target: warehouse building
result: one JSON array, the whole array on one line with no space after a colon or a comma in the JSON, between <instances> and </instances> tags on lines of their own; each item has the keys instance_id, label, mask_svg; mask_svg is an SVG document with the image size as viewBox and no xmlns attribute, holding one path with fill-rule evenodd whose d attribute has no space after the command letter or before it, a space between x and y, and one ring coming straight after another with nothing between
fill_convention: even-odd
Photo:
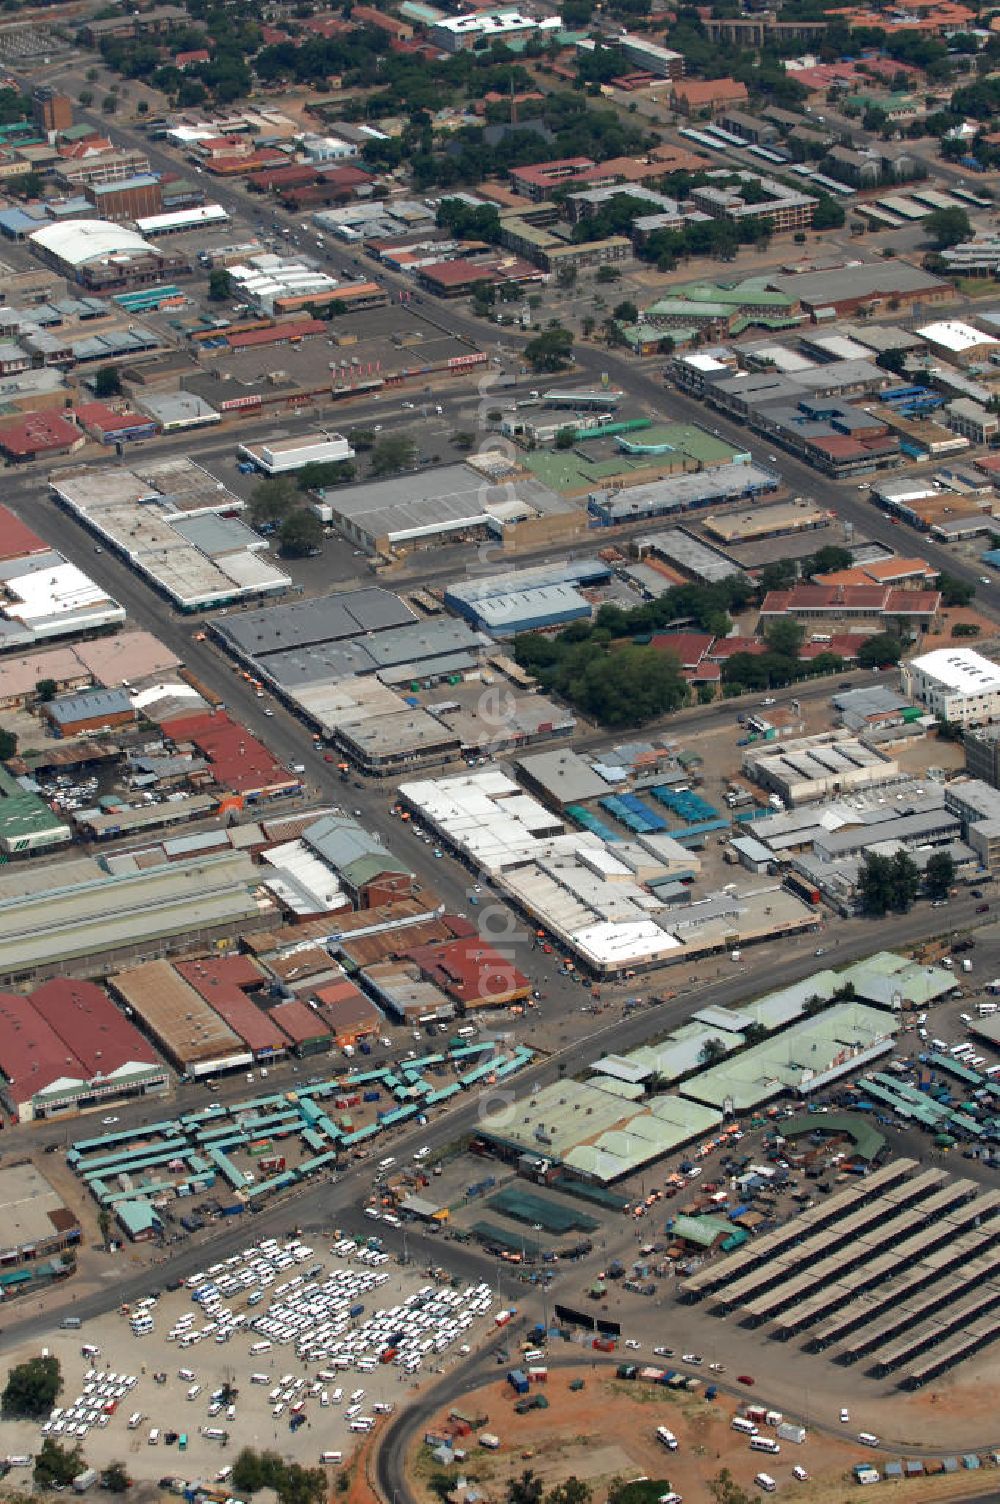
<instances>
[{"instance_id":1,"label":"warehouse building","mask_svg":"<svg viewBox=\"0 0 1000 1504\"><path fill-rule=\"evenodd\" d=\"M43 712L55 734L61 737L70 737L84 733L109 730L134 724L137 718L137 710L131 697L124 689L90 689L77 694L51 700L44 704Z\"/></svg>"},{"instance_id":2,"label":"warehouse building","mask_svg":"<svg viewBox=\"0 0 1000 1504\"><path fill-rule=\"evenodd\" d=\"M180 1072L197 1077L223 1070L253 1064L253 1054L243 1040L183 977L166 960L155 960L113 975L108 980L108 985L120 1000L142 1024L159 1049Z\"/></svg>"},{"instance_id":3,"label":"warehouse building","mask_svg":"<svg viewBox=\"0 0 1000 1504\"><path fill-rule=\"evenodd\" d=\"M777 795L789 806L805 804L847 791L871 788L892 782L899 777L899 767L894 761L853 737L845 730L794 739L776 748L771 744L750 748L743 754L742 771L754 782Z\"/></svg>"},{"instance_id":4,"label":"warehouse building","mask_svg":"<svg viewBox=\"0 0 1000 1504\"><path fill-rule=\"evenodd\" d=\"M505 478L493 482L466 465L451 465L422 472L323 491L317 510L323 521L331 523L346 539L372 553L390 553L398 549L427 546L445 539L502 537L506 526L560 514L570 517L576 513L576 507L533 478Z\"/></svg>"},{"instance_id":5,"label":"warehouse building","mask_svg":"<svg viewBox=\"0 0 1000 1504\"><path fill-rule=\"evenodd\" d=\"M165 253L146 241L135 231L101 219L76 219L69 222L45 225L28 236L29 243L40 259L69 279L93 291L115 292L171 279L172 275L187 268L186 257Z\"/></svg>"},{"instance_id":6,"label":"warehouse building","mask_svg":"<svg viewBox=\"0 0 1000 1504\"><path fill-rule=\"evenodd\" d=\"M0 1070L4 1079L0 1088L8 1108L22 1123L165 1089L167 1074L150 1047L98 986L60 978L43 985L31 997L0 993Z\"/></svg>"},{"instance_id":7,"label":"warehouse building","mask_svg":"<svg viewBox=\"0 0 1000 1504\"><path fill-rule=\"evenodd\" d=\"M582 588L606 583L612 576L611 566L595 557L560 561L457 582L445 588L445 604L453 611L494 636L510 636L520 632L565 624L572 620L588 619L592 613L591 604L581 592Z\"/></svg>"},{"instance_id":8,"label":"warehouse building","mask_svg":"<svg viewBox=\"0 0 1000 1504\"><path fill-rule=\"evenodd\" d=\"M72 839L70 826L57 816L46 801L20 784L4 767L0 766L0 849L7 857L15 855L29 855L65 844Z\"/></svg>"},{"instance_id":9,"label":"warehouse building","mask_svg":"<svg viewBox=\"0 0 1000 1504\"><path fill-rule=\"evenodd\" d=\"M263 926L267 916L255 894L258 876L250 858L239 851L176 861L166 866L113 875L92 859L64 860L57 868L33 866L0 876L0 984L11 985L31 978L45 978L66 974L95 977L126 961L205 945Z\"/></svg>"},{"instance_id":10,"label":"warehouse building","mask_svg":"<svg viewBox=\"0 0 1000 1504\"><path fill-rule=\"evenodd\" d=\"M292 581L269 557L266 541L229 514L241 512L245 503L196 463L184 458L168 458L113 470L69 469L49 479L57 499L181 609L188 611L283 593Z\"/></svg>"},{"instance_id":11,"label":"warehouse building","mask_svg":"<svg viewBox=\"0 0 1000 1504\"><path fill-rule=\"evenodd\" d=\"M63 1272L72 1272L70 1264L42 1263L64 1250L79 1245L82 1233L78 1216L65 1205L62 1198L45 1177L27 1160L0 1170L0 1224L3 1228L0 1244L0 1287L4 1302L17 1295L37 1292L38 1288Z\"/></svg>"}]
</instances>

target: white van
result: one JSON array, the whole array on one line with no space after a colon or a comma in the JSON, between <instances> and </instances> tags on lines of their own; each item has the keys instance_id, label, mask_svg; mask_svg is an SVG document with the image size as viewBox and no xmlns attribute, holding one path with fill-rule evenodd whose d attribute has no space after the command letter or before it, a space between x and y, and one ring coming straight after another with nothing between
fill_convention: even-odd
<instances>
[{"instance_id":1,"label":"white van","mask_svg":"<svg viewBox=\"0 0 1000 1504\"><path fill-rule=\"evenodd\" d=\"M320 1460L321 1464L333 1465L340 1464L342 1460L342 1451L325 1451L321 1453Z\"/></svg>"},{"instance_id":2,"label":"white van","mask_svg":"<svg viewBox=\"0 0 1000 1504\"><path fill-rule=\"evenodd\" d=\"M757 1434L758 1427L752 1422L744 1417L738 1416L734 1416L731 1422L731 1429L752 1436Z\"/></svg>"},{"instance_id":3,"label":"white van","mask_svg":"<svg viewBox=\"0 0 1000 1504\"><path fill-rule=\"evenodd\" d=\"M773 1455L779 1454L781 1450L780 1444L770 1438L758 1435L750 1437L749 1448L756 1451L766 1452Z\"/></svg>"},{"instance_id":4,"label":"white van","mask_svg":"<svg viewBox=\"0 0 1000 1504\"><path fill-rule=\"evenodd\" d=\"M878 1437L872 1433L863 1432L858 1434L858 1441L862 1444L871 1447L877 1447L879 1443Z\"/></svg>"},{"instance_id":5,"label":"white van","mask_svg":"<svg viewBox=\"0 0 1000 1504\"><path fill-rule=\"evenodd\" d=\"M373 1417L363 1416L358 1416L350 1422L350 1428L352 1432L369 1433L373 1428L375 1423Z\"/></svg>"},{"instance_id":6,"label":"white van","mask_svg":"<svg viewBox=\"0 0 1000 1504\"><path fill-rule=\"evenodd\" d=\"M202 1391L202 1386L196 1383L189 1388L186 1394L186 1399L189 1401L194 1401Z\"/></svg>"},{"instance_id":7,"label":"white van","mask_svg":"<svg viewBox=\"0 0 1000 1504\"><path fill-rule=\"evenodd\" d=\"M270 1383L270 1375L262 1373L250 1373L249 1380L250 1384L265 1385Z\"/></svg>"},{"instance_id":8,"label":"white van","mask_svg":"<svg viewBox=\"0 0 1000 1504\"><path fill-rule=\"evenodd\" d=\"M270 1351L272 1346L271 1342L266 1340L252 1344L249 1350L250 1355L258 1355Z\"/></svg>"},{"instance_id":9,"label":"white van","mask_svg":"<svg viewBox=\"0 0 1000 1504\"><path fill-rule=\"evenodd\" d=\"M150 1429L147 1440L150 1446L158 1445L160 1433L159 1428L154 1427Z\"/></svg>"},{"instance_id":10,"label":"white van","mask_svg":"<svg viewBox=\"0 0 1000 1504\"><path fill-rule=\"evenodd\" d=\"M775 1492L777 1486L774 1479L768 1474L761 1472L755 1476L754 1483L765 1492Z\"/></svg>"}]
</instances>

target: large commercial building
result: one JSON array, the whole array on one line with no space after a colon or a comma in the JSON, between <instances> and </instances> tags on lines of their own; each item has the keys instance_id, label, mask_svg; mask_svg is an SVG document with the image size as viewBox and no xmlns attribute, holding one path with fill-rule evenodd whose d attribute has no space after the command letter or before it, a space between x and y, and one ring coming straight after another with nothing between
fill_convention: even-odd
<instances>
[{"instance_id":1,"label":"large commercial building","mask_svg":"<svg viewBox=\"0 0 1000 1504\"><path fill-rule=\"evenodd\" d=\"M165 1088L167 1073L147 1042L100 988L90 982L57 978L41 986L30 996L0 993L0 1093L20 1121L31 1121Z\"/></svg>"},{"instance_id":2,"label":"large commercial building","mask_svg":"<svg viewBox=\"0 0 1000 1504\"><path fill-rule=\"evenodd\" d=\"M233 515L243 509L244 501L189 458L169 457L114 470L92 468L66 469L49 477L52 490L62 503L183 610L195 610L284 593L292 581L270 558L267 541Z\"/></svg>"},{"instance_id":3,"label":"large commercial building","mask_svg":"<svg viewBox=\"0 0 1000 1504\"><path fill-rule=\"evenodd\" d=\"M187 268L184 256L167 254L146 241L137 232L107 221L96 219L81 219L44 226L29 236L29 242L38 256L70 280L94 290L117 291L169 279L172 274Z\"/></svg>"},{"instance_id":4,"label":"large commercial building","mask_svg":"<svg viewBox=\"0 0 1000 1504\"><path fill-rule=\"evenodd\" d=\"M1000 666L972 649L945 648L902 662L901 667L905 694L922 704L933 714L944 720L966 726L982 725L1000 719Z\"/></svg>"},{"instance_id":5,"label":"large commercial building","mask_svg":"<svg viewBox=\"0 0 1000 1504\"><path fill-rule=\"evenodd\" d=\"M17 985L33 977L46 978L67 974L91 978L104 975L110 965L190 950L264 926L268 910L256 894L258 875L248 855L232 852L182 859L163 866L116 875L109 872L92 859L65 860L56 867L32 864L0 877L0 985Z\"/></svg>"},{"instance_id":6,"label":"large commercial building","mask_svg":"<svg viewBox=\"0 0 1000 1504\"><path fill-rule=\"evenodd\" d=\"M799 805L854 790L869 788L890 782L900 775L896 762L862 743L844 730L801 738L776 746L772 743L750 749L743 756L743 771L755 782L777 795L789 806Z\"/></svg>"}]
</instances>

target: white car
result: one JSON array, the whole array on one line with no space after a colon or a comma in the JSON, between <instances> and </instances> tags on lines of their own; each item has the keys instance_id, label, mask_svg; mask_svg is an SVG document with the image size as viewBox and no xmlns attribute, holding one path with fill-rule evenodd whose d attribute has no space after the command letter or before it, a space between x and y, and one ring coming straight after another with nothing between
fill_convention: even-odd
<instances>
[{"instance_id":1,"label":"white car","mask_svg":"<svg viewBox=\"0 0 1000 1504\"><path fill-rule=\"evenodd\" d=\"M792 1474L795 1479L799 1481L808 1481L810 1476L804 1467L800 1465L795 1465L792 1470Z\"/></svg>"},{"instance_id":2,"label":"white car","mask_svg":"<svg viewBox=\"0 0 1000 1504\"><path fill-rule=\"evenodd\" d=\"M682 1354L682 1361L683 1361L692 1365L701 1365L703 1361L702 1357L694 1353Z\"/></svg>"},{"instance_id":3,"label":"white car","mask_svg":"<svg viewBox=\"0 0 1000 1504\"><path fill-rule=\"evenodd\" d=\"M850 1416L847 1408L841 1408L840 1413L840 1421L845 1424L850 1422Z\"/></svg>"},{"instance_id":4,"label":"white car","mask_svg":"<svg viewBox=\"0 0 1000 1504\"><path fill-rule=\"evenodd\" d=\"M119 1123L119 1116L110 1115L102 1118L102 1125L109 1126Z\"/></svg>"},{"instance_id":5,"label":"white car","mask_svg":"<svg viewBox=\"0 0 1000 1504\"><path fill-rule=\"evenodd\" d=\"M635 1339L630 1338L625 1340L624 1346L629 1349L636 1351L641 1350L642 1345L641 1342Z\"/></svg>"}]
</instances>

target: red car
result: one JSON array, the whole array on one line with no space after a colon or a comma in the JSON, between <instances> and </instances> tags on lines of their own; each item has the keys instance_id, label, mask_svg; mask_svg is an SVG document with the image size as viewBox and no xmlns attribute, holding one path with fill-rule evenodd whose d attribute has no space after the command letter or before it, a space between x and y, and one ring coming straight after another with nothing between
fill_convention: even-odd
<instances>
[{"instance_id":1,"label":"red car","mask_svg":"<svg viewBox=\"0 0 1000 1504\"><path fill-rule=\"evenodd\" d=\"M333 763L335 760L334 754L330 753L326 753L324 756L324 761L328 763Z\"/></svg>"},{"instance_id":2,"label":"red car","mask_svg":"<svg viewBox=\"0 0 1000 1504\"><path fill-rule=\"evenodd\" d=\"M739 1383L752 1388L755 1382L754 1377L747 1374L738 1375L737 1380Z\"/></svg>"},{"instance_id":3,"label":"red car","mask_svg":"<svg viewBox=\"0 0 1000 1504\"><path fill-rule=\"evenodd\" d=\"M987 903L983 903L976 906L976 914L987 913L990 911L990 905Z\"/></svg>"}]
</instances>

